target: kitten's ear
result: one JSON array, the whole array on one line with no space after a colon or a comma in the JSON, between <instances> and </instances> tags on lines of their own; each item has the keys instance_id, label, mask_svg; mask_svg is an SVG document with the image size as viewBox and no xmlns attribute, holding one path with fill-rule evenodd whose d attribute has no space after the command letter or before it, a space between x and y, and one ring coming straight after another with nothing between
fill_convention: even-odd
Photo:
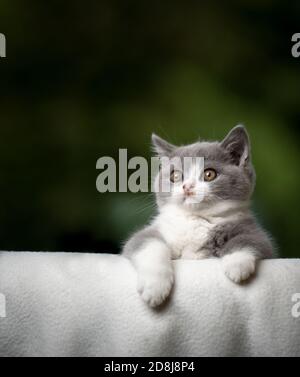
<instances>
[{"instance_id":1,"label":"kitten's ear","mask_svg":"<svg viewBox=\"0 0 300 377\"><path fill-rule=\"evenodd\" d=\"M152 137L152 144L154 152L159 156L163 156L167 157L171 155L174 150L177 147L169 143L155 134L153 132Z\"/></svg>"},{"instance_id":2,"label":"kitten's ear","mask_svg":"<svg viewBox=\"0 0 300 377\"><path fill-rule=\"evenodd\" d=\"M232 129L229 133L221 143L221 146L227 150L230 154L233 163L240 166L245 166L249 164L250 160L250 142L248 134L245 127L240 124Z\"/></svg>"}]
</instances>

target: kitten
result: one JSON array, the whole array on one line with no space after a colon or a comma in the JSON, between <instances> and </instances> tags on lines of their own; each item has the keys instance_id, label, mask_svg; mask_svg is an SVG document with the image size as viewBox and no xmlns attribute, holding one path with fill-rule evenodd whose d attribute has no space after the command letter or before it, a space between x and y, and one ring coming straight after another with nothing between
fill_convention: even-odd
<instances>
[{"instance_id":1,"label":"kitten","mask_svg":"<svg viewBox=\"0 0 300 377\"><path fill-rule=\"evenodd\" d=\"M269 237L256 222L250 208L250 199L255 183L255 172L251 163L249 138L246 129L242 126L235 126L222 142L197 142L191 145L178 147L172 145L153 134L152 140L155 151L160 156L168 156L170 164L162 167L155 181L158 213L149 225L133 235L124 246L123 254L131 259L137 271L138 277L138 290L143 300L153 307L161 304L169 295L175 279L171 259L199 259L213 257L221 258L225 275L235 283L241 283L254 274L257 260L273 257L273 249ZM180 167L175 166L186 157L204 157L204 167L199 175L191 174L192 168L185 177ZM160 189L165 179L170 183L170 191L166 192Z\"/></svg>"}]
</instances>

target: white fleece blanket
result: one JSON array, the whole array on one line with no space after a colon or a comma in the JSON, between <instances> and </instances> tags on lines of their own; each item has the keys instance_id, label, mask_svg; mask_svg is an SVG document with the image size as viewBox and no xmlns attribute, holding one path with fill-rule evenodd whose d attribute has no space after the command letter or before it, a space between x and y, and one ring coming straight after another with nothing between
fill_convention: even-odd
<instances>
[{"instance_id":1,"label":"white fleece blanket","mask_svg":"<svg viewBox=\"0 0 300 377\"><path fill-rule=\"evenodd\" d=\"M136 274L129 261L122 256L60 253L26 253L0 252L0 356L167 356L300 356L300 294L300 264L300 260L274 260L261 262L256 277L248 285L238 286L228 280L222 272L219 260L175 261L176 283L172 296L167 305L159 310L151 309L144 304L136 292Z\"/></svg>"}]
</instances>

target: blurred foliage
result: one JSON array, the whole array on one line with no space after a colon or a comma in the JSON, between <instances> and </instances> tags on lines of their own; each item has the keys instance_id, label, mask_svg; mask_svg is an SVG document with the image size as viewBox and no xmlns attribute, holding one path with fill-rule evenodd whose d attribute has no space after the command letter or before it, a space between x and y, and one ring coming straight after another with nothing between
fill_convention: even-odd
<instances>
[{"instance_id":1,"label":"blurred foliage","mask_svg":"<svg viewBox=\"0 0 300 377\"><path fill-rule=\"evenodd\" d=\"M103 155L118 156L118 148L128 148L129 154L150 157L150 136L153 131L175 143L187 143L199 138L220 139L237 123L243 122L250 132L257 175L257 187L254 199L254 208L264 226L275 236L281 256L298 256L298 195L300 191L299 164L300 78L300 60L291 56L292 36L300 25L300 1L245 0L213 1L119 1L115 0L79 2L0 0L0 30L7 38L7 59L0 59L0 187L1 197L0 222L0 249L31 250L106 251L117 252L127 235L149 219L154 210L152 194L99 194L96 190L96 160Z\"/></svg>"}]
</instances>

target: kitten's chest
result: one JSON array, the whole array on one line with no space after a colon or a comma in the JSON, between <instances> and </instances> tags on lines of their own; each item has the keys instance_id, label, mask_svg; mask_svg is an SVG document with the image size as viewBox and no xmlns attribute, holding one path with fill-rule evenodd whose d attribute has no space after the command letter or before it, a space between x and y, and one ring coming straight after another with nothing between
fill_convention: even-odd
<instances>
[{"instance_id":1,"label":"kitten's chest","mask_svg":"<svg viewBox=\"0 0 300 377\"><path fill-rule=\"evenodd\" d=\"M174 258L179 258L185 249L193 253L199 252L208 239L211 231L215 225L200 217L185 213L181 211L172 210L161 213L156 220L160 231L165 240L172 250Z\"/></svg>"}]
</instances>

